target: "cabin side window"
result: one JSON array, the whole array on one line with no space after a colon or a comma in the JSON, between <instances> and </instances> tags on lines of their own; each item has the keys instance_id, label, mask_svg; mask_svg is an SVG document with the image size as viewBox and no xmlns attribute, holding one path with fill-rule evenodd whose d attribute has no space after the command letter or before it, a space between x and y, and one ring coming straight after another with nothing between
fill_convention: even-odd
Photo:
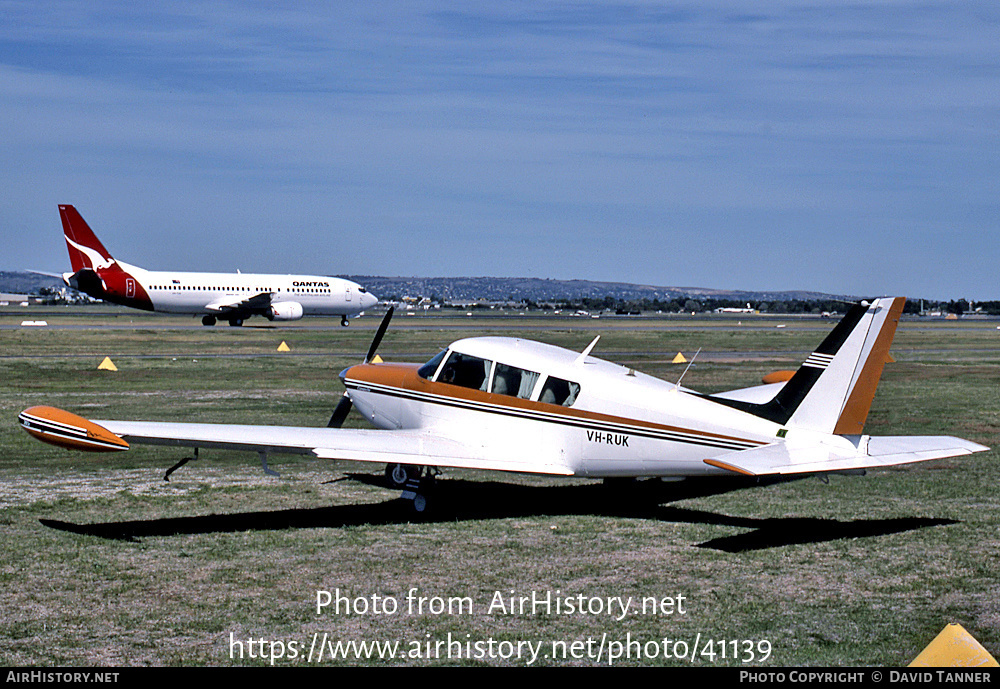
<instances>
[{"instance_id":1,"label":"cabin side window","mask_svg":"<svg viewBox=\"0 0 1000 689\"><path fill-rule=\"evenodd\" d=\"M529 399L540 374L506 365L498 362L495 368L492 387L492 393L507 395L525 399Z\"/></svg>"},{"instance_id":2,"label":"cabin side window","mask_svg":"<svg viewBox=\"0 0 1000 689\"><path fill-rule=\"evenodd\" d=\"M467 388L485 391L487 387L492 361L452 351L437 377L437 381L456 385Z\"/></svg>"},{"instance_id":3,"label":"cabin side window","mask_svg":"<svg viewBox=\"0 0 1000 689\"><path fill-rule=\"evenodd\" d=\"M550 376L545 381L540 392L539 401L544 403L555 404L568 407L574 404L580 391L580 384Z\"/></svg>"}]
</instances>

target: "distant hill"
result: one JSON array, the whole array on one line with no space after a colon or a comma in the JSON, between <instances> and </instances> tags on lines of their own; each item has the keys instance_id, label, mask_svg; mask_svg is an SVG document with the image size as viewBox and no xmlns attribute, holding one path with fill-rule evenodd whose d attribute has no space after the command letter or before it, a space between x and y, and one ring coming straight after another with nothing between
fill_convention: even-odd
<instances>
[{"instance_id":1,"label":"distant hill","mask_svg":"<svg viewBox=\"0 0 1000 689\"><path fill-rule=\"evenodd\" d=\"M535 278L455 277L444 278L343 275L348 279L358 282L380 298L412 296L436 297L446 301L474 301L480 299L495 301L528 299L535 301L575 300L585 298L601 299L607 297L624 300L656 299L667 300L687 297L761 301L847 299L851 297L807 291L753 291L642 285L627 283L578 280L558 280Z\"/></svg>"},{"instance_id":2,"label":"distant hill","mask_svg":"<svg viewBox=\"0 0 1000 689\"><path fill-rule=\"evenodd\" d=\"M707 298L755 301L817 300L846 297L810 291L759 291L727 290L693 287L650 286L627 283L533 278L461 277L398 277L346 275L340 276L357 282L382 299L393 295L435 297L445 301L519 301L525 298L537 302L544 301L573 300L586 298L599 299L609 297L622 300L696 298ZM0 292L27 294L37 293L43 287L64 287L61 278L20 271L0 272Z\"/></svg>"},{"instance_id":3,"label":"distant hill","mask_svg":"<svg viewBox=\"0 0 1000 689\"><path fill-rule=\"evenodd\" d=\"M53 287L60 288L65 286L61 278L42 275L26 272L8 272L0 271L0 292L19 294L37 294L42 287Z\"/></svg>"}]
</instances>

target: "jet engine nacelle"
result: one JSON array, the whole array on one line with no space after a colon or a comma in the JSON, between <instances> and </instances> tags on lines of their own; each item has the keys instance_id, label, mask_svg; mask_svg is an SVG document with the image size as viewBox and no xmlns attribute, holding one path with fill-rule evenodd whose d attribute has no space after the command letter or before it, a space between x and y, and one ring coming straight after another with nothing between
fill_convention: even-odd
<instances>
[{"instance_id":1,"label":"jet engine nacelle","mask_svg":"<svg viewBox=\"0 0 1000 689\"><path fill-rule=\"evenodd\" d=\"M269 307L269 315L267 316L269 320L288 321L301 319L303 316L303 309L302 305L296 302L281 302L273 304Z\"/></svg>"}]
</instances>

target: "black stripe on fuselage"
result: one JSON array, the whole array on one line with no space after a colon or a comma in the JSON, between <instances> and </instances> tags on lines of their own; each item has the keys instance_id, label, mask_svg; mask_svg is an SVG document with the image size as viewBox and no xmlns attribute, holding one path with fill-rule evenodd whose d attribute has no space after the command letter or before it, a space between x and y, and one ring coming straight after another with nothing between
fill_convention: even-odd
<instances>
[{"instance_id":1,"label":"black stripe on fuselage","mask_svg":"<svg viewBox=\"0 0 1000 689\"><path fill-rule=\"evenodd\" d=\"M563 414L526 409L424 393L373 383L348 379L343 382L348 389L435 404L540 421L606 432L624 433L647 438L692 444L730 450L744 450L767 444L759 441L719 438L678 431L663 430L628 424L579 418Z\"/></svg>"}]
</instances>

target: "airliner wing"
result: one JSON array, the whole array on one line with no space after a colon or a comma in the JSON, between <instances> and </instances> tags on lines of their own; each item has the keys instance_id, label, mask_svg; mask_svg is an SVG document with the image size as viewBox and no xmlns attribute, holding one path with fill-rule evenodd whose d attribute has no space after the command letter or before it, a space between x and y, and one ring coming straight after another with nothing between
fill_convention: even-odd
<instances>
[{"instance_id":1,"label":"airliner wing","mask_svg":"<svg viewBox=\"0 0 1000 689\"><path fill-rule=\"evenodd\" d=\"M709 465L746 475L754 476L804 474L851 471L939 459L989 450L989 448L970 441L948 436L883 436L868 438L853 452L820 444L792 446L786 443L775 443L761 447L730 453L715 459L703 460Z\"/></svg>"},{"instance_id":2,"label":"airliner wing","mask_svg":"<svg viewBox=\"0 0 1000 689\"><path fill-rule=\"evenodd\" d=\"M319 458L380 463L395 463L557 475L573 475L566 467L543 459L525 460L522 455L477 443L472 444L428 430L381 430L156 422L110 421L92 421L130 443L307 455Z\"/></svg>"},{"instance_id":3,"label":"airliner wing","mask_svg":"<svg viewBox=\"0 0 1000 689\"><path fill-rule=\"evenodd\" d=\"M206 305L205 308L210 311L224 312L234 310L251 310L260 311L265 310L270 306L273 294L270 292L263 292L246 299L236 299L224 302L214 302Z\"/></svg>"}]
</instances>

